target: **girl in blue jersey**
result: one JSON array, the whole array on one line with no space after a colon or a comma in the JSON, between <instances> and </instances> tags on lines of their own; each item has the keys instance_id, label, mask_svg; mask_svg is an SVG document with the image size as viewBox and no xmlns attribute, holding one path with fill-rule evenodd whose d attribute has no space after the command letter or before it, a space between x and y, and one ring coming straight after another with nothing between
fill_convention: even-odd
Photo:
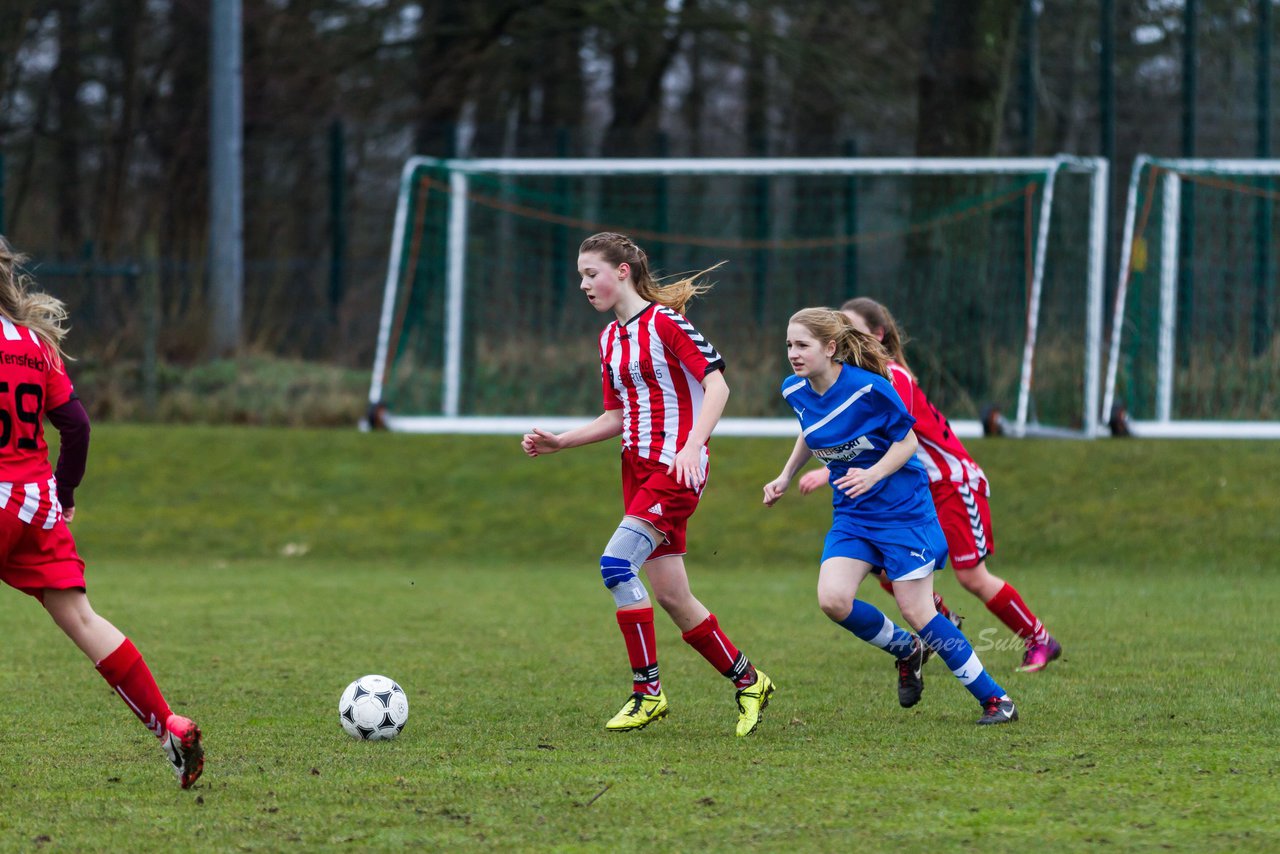
<instances>
[{"instance_id":1,"label":"girl in blue jersey","mask_svg":"<svg viewBox=\"0 0 1280 854\"><path fill-rule=\"evenodd\" d=\"M787 331L787 353L794 375L783 381L781 392L798 417L802 432L779 477L764 486L764 504L773 506L811 455L827 464L833 488L833 523L824 544L818 586L819 605L828 617L858 637L895 655L899 668L899 701L904 708L916 704L923 690L922 669L927 647L939 656L984 708L979 724L1002 724L1018 719L1014 703L985 670L962 632L934 609L932 573L945 567L948 548L933 506L927 474L915 457L918 442L911 428L914 422L887 376L888 354L875 338L857 331L844 314L827 308L805 308L791 317ZM920 634L917 638L896 625L875 607L856 598L857 587L873 568L881 568L892 582L895 599L904 619Z\"/></svg>"}]
</instances>

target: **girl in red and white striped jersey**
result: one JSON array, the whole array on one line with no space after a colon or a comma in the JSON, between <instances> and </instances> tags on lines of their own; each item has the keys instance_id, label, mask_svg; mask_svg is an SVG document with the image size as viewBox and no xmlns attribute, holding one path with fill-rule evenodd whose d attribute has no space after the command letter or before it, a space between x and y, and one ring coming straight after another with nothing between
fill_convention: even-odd
<instances>
[{"instance_id":1,"label":"girl in red and white striped jersey","mask_svg":"<svg viewBox=\"0 0 1280 854\"><path fill-rule=\"evenodd\" d=\"M56 623L95 664L100 673L162 745L184 790L202 774L203 758L199 729L190 719L173 714L136 647L113 625L93 611L86 596L84 566L67 525L75 515L74 492L83 475L88 452L89 421L68 377L61 348L66 312L61 300L30 290L30 278L20 269L24 259L0 236L0 580L40 601ZM55 477L43 433L45 416L60 433L61 442Z\"/></svg>"},{"instance_id":2,"label":"girl in red and white striped jersey","mask_svg":"<svg viewBox=\"0 0 1280 854\"><path fill-rule=\"evenodd\" d=\"M1021 671L1037 672L1061 655L1061 648L1012 585L988 571L984 559L995 550L988 502L989 485L985 474L951 429L947 420L927 398L908 367L903 350L903 339L896 322L886 307L871 298L861 297L847 301L841 308L858 330L878 337L892 357L890 375L894 386L916 423L913 429L919 441L917 456L928 471L934 503L947 540L951 561L960 584L986 604L987 608L1026 643ZM800 492L808 494L826 483L826 470L815 470L801 477ZM883 576L880 583L891 591Z\"/></svg>"},{"instance_id":3,"label":"girl in red and white striped jersey","mask_svg":"<svg viewBox=\"0 0 1280 854\"><path fill-rule=\"evenodd\" d=\"M623 517L599 561L605 585L613 594L633 673L633 695L605 728L616 731L638 729L668 714L668 703L659 679L652 602L639 574L642 566L657 600L681 630L684 639L737 687L738 737L754 732L775 685L726 637L715 616L691 593L684 561L687 522L697 506L709 474L708 442L729 397L722 356L682 314L689 300L710 288L701 274L662 285L651 274L646 253L629 238L610 232L589 237L579 248L580 289L597 312L614 314L599 338L604 412L591 423L558 435L537 427L522 439L522 450L532 458L622 435Z\"/></svg>"}]
</instances>

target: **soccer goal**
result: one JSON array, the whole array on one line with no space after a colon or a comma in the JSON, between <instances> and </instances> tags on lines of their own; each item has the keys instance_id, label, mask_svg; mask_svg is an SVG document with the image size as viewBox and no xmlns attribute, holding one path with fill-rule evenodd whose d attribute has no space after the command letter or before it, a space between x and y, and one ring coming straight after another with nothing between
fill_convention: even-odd
<instances>
[{"instance_id":1,"label":"soccer goal","mask_svg":"<svg viewBox=\"0 0 1280 854\"><path fill-rule=\"evenodd\" d=\"M577 245L599 230L625 232L644 247L658 276L704 269L723 260L714 291L689 306L689 317L725 356L733 393L719 435L793 435L796 428L776 389L788 370L784 347L786 319L802 306L837 305L856 295L872 296L889 306L908 335L907 356L927 393L951 418L959 435L978 435L986 413L1013 432L1093 436L1099 426L1107 163L1102 158L1061 157L1020 159L410 159L402 173L369 397L371 421L398 431L520 433L536 424L558 431L598 415L601 402L596 336L610 318L595 314L578 291Z\"/></svg>"},{"instance_id":2,"label":"soccer goal","mask_svg":"<svg viewBox=\"0 0 1280 854\"><path fill-rule=\"evenodd\" d=\"M1109 347L1103 413L1124 412L1123 424L1136 435L1165 437L1280 438L1280 339L1277 335L1277 286L1280 248L1280 160L1159 159L1144 155L1137 157L1130 176Z\"/></svg>"}]
</instances>

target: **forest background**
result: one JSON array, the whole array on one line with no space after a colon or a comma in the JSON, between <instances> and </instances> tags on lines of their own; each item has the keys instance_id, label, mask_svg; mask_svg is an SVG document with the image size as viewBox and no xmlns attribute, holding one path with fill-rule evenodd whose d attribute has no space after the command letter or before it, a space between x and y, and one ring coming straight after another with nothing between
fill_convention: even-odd
<instances>
[{"instance_id":1,"label":"forest background","mask_svg":"<svg viewBox=\"0 0 1280 854\"><path fill-rule=\"evenodd\" d=\"M1113 158L1113 232L1129 165L1136 154L1254 157L1276 136L1272 72L1260 90L1259 62L1276 38L1272 0L840 0L541 0L246 0L243 7L245 223L244 353L237 367L208 363L209 6L204 0L7 0L0 24L0 232L31 257L38 280L73 305L78 377L97 416L155 414L157 401L137 398L144 340L154 340L161 390L186 376L189 395L164 398L165 417L202 419L200 407L237 409L239 420L286 420L302 394L314 394L315 423L346 423L373 354L399 171L408 156L954 156L1102 154ZM206 400L256 359L263 400L239 388L221 402ZM273 416L261 410L303 372L313 379ZM288 360L332 368L319 383Z\"/></svg>"}]
</instances>

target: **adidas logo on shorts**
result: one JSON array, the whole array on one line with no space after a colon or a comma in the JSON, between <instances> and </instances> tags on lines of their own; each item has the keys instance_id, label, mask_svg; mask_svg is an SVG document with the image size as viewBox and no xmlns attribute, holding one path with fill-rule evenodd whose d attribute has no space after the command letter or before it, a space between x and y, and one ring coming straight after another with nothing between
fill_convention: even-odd
<instances>
[{"instance_id":1,"label":"adidas logo on shorts","mask_svg":"<svg viewBox=\"0 0 1280 854\"><path fill-rule=\"evenodd\" d=\"M662 515L663 511L662 507L660 503L656 503L648 509L647 512L657 515Z\"/></svg>"}]
</instances>

